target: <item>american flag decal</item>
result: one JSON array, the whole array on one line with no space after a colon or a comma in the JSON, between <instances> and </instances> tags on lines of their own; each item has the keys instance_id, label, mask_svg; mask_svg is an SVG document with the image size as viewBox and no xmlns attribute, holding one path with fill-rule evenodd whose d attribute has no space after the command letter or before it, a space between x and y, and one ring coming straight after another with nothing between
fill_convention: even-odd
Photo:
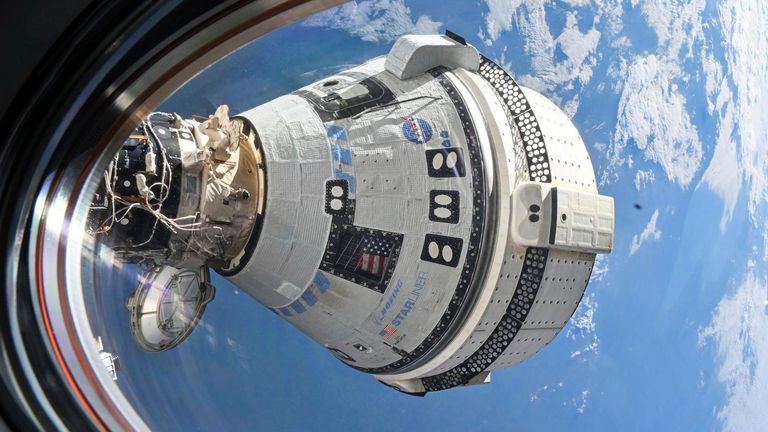
<instances>
[{"instance_id":1,"label":"american flag decal","mask_svg":"<svg viewBox=\"0 0 768 432\"><path fill-rule=\"evenodd\" d=\"M334 215L334 223L325 254L321 263L320 269L331 274L380 293L385 291L396 265L403 239L403 234L394 233L350 225ZM354 203L349 206L354 210Z\"/></svg>"},{"instance_id":2,"label":"american flag decal","mask_svg":"<svg viewBox=\"0 0 768 432\"><path fill-rule=\"evenodd\" d=\"M392 242L385 239L372 237L364 237L360 244L359 255L356 264L356 269L375 276L380 277L384 273L386 261L391 252Z\"/></svg>"},{"instance_id":3,"label":"american flag decal","mask_svg":"<svg viewBox=\"0 0 768 432\"><path fill-rule=\"evenodd\" d=\"M394 334L397 330L397 327L396 327L391 324L386 325L379 334L379 335L384 337L384 339L390 339Z\"/></svg>"}]
</instances>

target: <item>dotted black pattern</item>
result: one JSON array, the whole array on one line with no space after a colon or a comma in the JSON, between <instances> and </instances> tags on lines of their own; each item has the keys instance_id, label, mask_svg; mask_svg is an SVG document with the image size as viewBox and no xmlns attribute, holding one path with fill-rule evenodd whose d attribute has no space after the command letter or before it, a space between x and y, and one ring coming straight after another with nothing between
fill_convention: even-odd
<instances>
[{"instance_id":1,"label":"dotted black pattern","mask_svg":"<svg viewBox=\"0 0 768 432\"><path fill-rule=\"evenodd\" d=\"M467 307L472 305L467 300L472 292L470 288L478 285L476 281L476 267L485 230L484 225L486 214L485 189L485 174L482 155L474 125L465 103L458 91L444 74L447 69L439 67L428 71L444 89L451 99L462 123L467 145L470 168L472 173L473 209L470 235L468 241L467 252L459 281L454 291L450 302L440 320L427 337L413 351L408 352L392 347L393 351L401 355L401 359L385 366L372 368L364 368L350 364L348 365L363 372L374 374L396 373L411 364L426 357L432 348L437 345L448 332L453 329L456 318Z\"/></svg>"},{"instance_id":2,"label":"dotted black pattern","mask_svg":"<svg viewBox=\"0 0 768 432\"><path fill-rule=\"evenodd\" d=\"M519 85L502 68L486 57L482 56L478 74L492 85L507 107L509 116L516 127L523 142L530 179L534 181L546 183L551 182L551 177L549 159L541 129L528 101Z\"/></svg>"},{"instance_id":3,"label":"dotted black pattern","mask_svg":"<svg viewBox=\"0 0 768 432\"><path fill-rule=\"evenodd\" d=\"M462 363L443 373L421 379L426 391L439 391L466 384L473 378L488 368L509 346L519 330L532 306L541 283L548 255L548 249L542 248L527 248L522 269L513 297L498 325L481 347Z\"/></svg>"},{"instance_id":4,"label":"dotted black pattern","mask_svg":"<svg viewBox=\"0 0 768 432\"><path fill-rule=\"evenodd\" d=\"M463 363L441 374L434 376L425 378L422 380L425 390L429 392L447 389L466 384L471 378L479 374L492 364L494 360L500 356L519 330L521 324L516 320L505 314L501 319L497 327L481 348Z\"/></svg>"}]
</instances>

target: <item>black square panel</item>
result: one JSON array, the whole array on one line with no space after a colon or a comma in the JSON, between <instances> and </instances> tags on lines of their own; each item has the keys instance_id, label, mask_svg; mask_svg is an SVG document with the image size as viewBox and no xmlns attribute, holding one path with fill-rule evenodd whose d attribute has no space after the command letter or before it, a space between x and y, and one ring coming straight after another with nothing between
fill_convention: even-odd
<instances>
[{"instance_id":1,"label":"black square panel","mask_svg":"<svg viewBox=\"0 0 768 432\"><path fill-rule=\"evenodd\" d=\"M356 226L342 222L339 217L334 216L331 231L325 253L320 265L320 269L341 278L381 293L385 291L394 272L403 242L403 234L395 233Z\"/></svg>"},{"instance_id":2,"label":"black square panel","mask_svg":"<svg viewBox=\"0 0 768 432\"><path fill-rule=\"evenodd\" d=\"M327 180L325 187L325 213L333 215L344 215L348 213L349 209L349 186L347 180L339 179L334 180Z\"/></svg>"},{"instance_id":3,"label":"black square panel","mask_svg":"<svg viewBox=\"0 0 768 432\"><path fill-rule=\"evenodd\" d=\"M458 223L459 219L460 195L458 191L444 190L430 190L430 197L429 220L439 222L454 224Z\"/></svg>"},{"instance_id":4,"label":"black square panel","mask_svg":"<svg viewBox=\"0 0 768 432\"><path fill-rule=\"evenodd\" d=\"M424 244L422 249L421 258L424 261L431 262L451 267L457 267L462 250L463 239L433 234L426 234Z\"/></svg>"},{"instance_id":5,"label":"black square panel","mask_svg":"<svg viewBox=\"0 0 768 432\"><path fill-rule=\"evenodd\" d=\"M426 150L426 155L427 171L429 176L441 178L448 177L465 177L466 171L462 149L454 147Z\"/></svg>"}]
</instances>

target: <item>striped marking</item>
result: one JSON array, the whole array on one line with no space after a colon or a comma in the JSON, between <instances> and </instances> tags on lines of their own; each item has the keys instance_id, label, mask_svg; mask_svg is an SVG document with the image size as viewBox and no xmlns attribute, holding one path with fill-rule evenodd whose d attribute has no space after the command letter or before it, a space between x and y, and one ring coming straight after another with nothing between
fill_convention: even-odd
<instances>
[{"instance_id":1,"label":"striped marking","mask_svg":"<svg viewBox=\"0 0 768 432\"><path fill-rule=\"evenodd\" d=\"M335 161L339 162L344 165L352 166L352 156L351 152L348 148L339 146L338 144L331 144L332 156Z\"/></svg>"},{"instance_id":2,"label":"striped marking","mask_svg":"<svg viewBox=\"0 0 768 432\"><path fill-rule=\"evenodd\" d=\"M319 291L321 294L327 292L330 286L330 283L326 276L321 271L317 271L312 284L306 289L299 299L296 300L288 306L280 308L270 308L273 312L278 313L286 317L291 317L298 314L302 314L315 305L318 301L317 291Z\"/></svg>"}]
</instances>

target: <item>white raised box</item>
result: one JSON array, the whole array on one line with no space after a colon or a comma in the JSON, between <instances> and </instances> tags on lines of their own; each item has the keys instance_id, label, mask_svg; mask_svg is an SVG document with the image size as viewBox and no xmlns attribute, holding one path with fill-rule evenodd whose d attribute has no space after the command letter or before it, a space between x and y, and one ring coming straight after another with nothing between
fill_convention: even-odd
<instances>
[{"instance_id":1,"label":"white raised box","mask_svg":"<svg viewBox=\"0 0 768 432\"><path fill-rule=\"evenodd\" d=\"M561 187L552 187L544 183L526 182L517 186L513 194L511 230L514 243L522 246L551 248L593 253L608 253L612 249L614 226L614 204L612 198L588 192Z\"/></svg>"},{"instance_id":2,"label":"white raised box","mask_svg":"<svg viewBox=\"0 0 768 432\"><path fill-rule=\"evenodd\" d=\"M479 53L473 46L459 43L447 36L433 35L406 35L397 40L387 56L385 62L385 69L393 74L400 80L406 80L420 75L437 66L444 66L451 70L459 67L472 71L478 71L480 60Z\"/></svg>"}]
</instances>

